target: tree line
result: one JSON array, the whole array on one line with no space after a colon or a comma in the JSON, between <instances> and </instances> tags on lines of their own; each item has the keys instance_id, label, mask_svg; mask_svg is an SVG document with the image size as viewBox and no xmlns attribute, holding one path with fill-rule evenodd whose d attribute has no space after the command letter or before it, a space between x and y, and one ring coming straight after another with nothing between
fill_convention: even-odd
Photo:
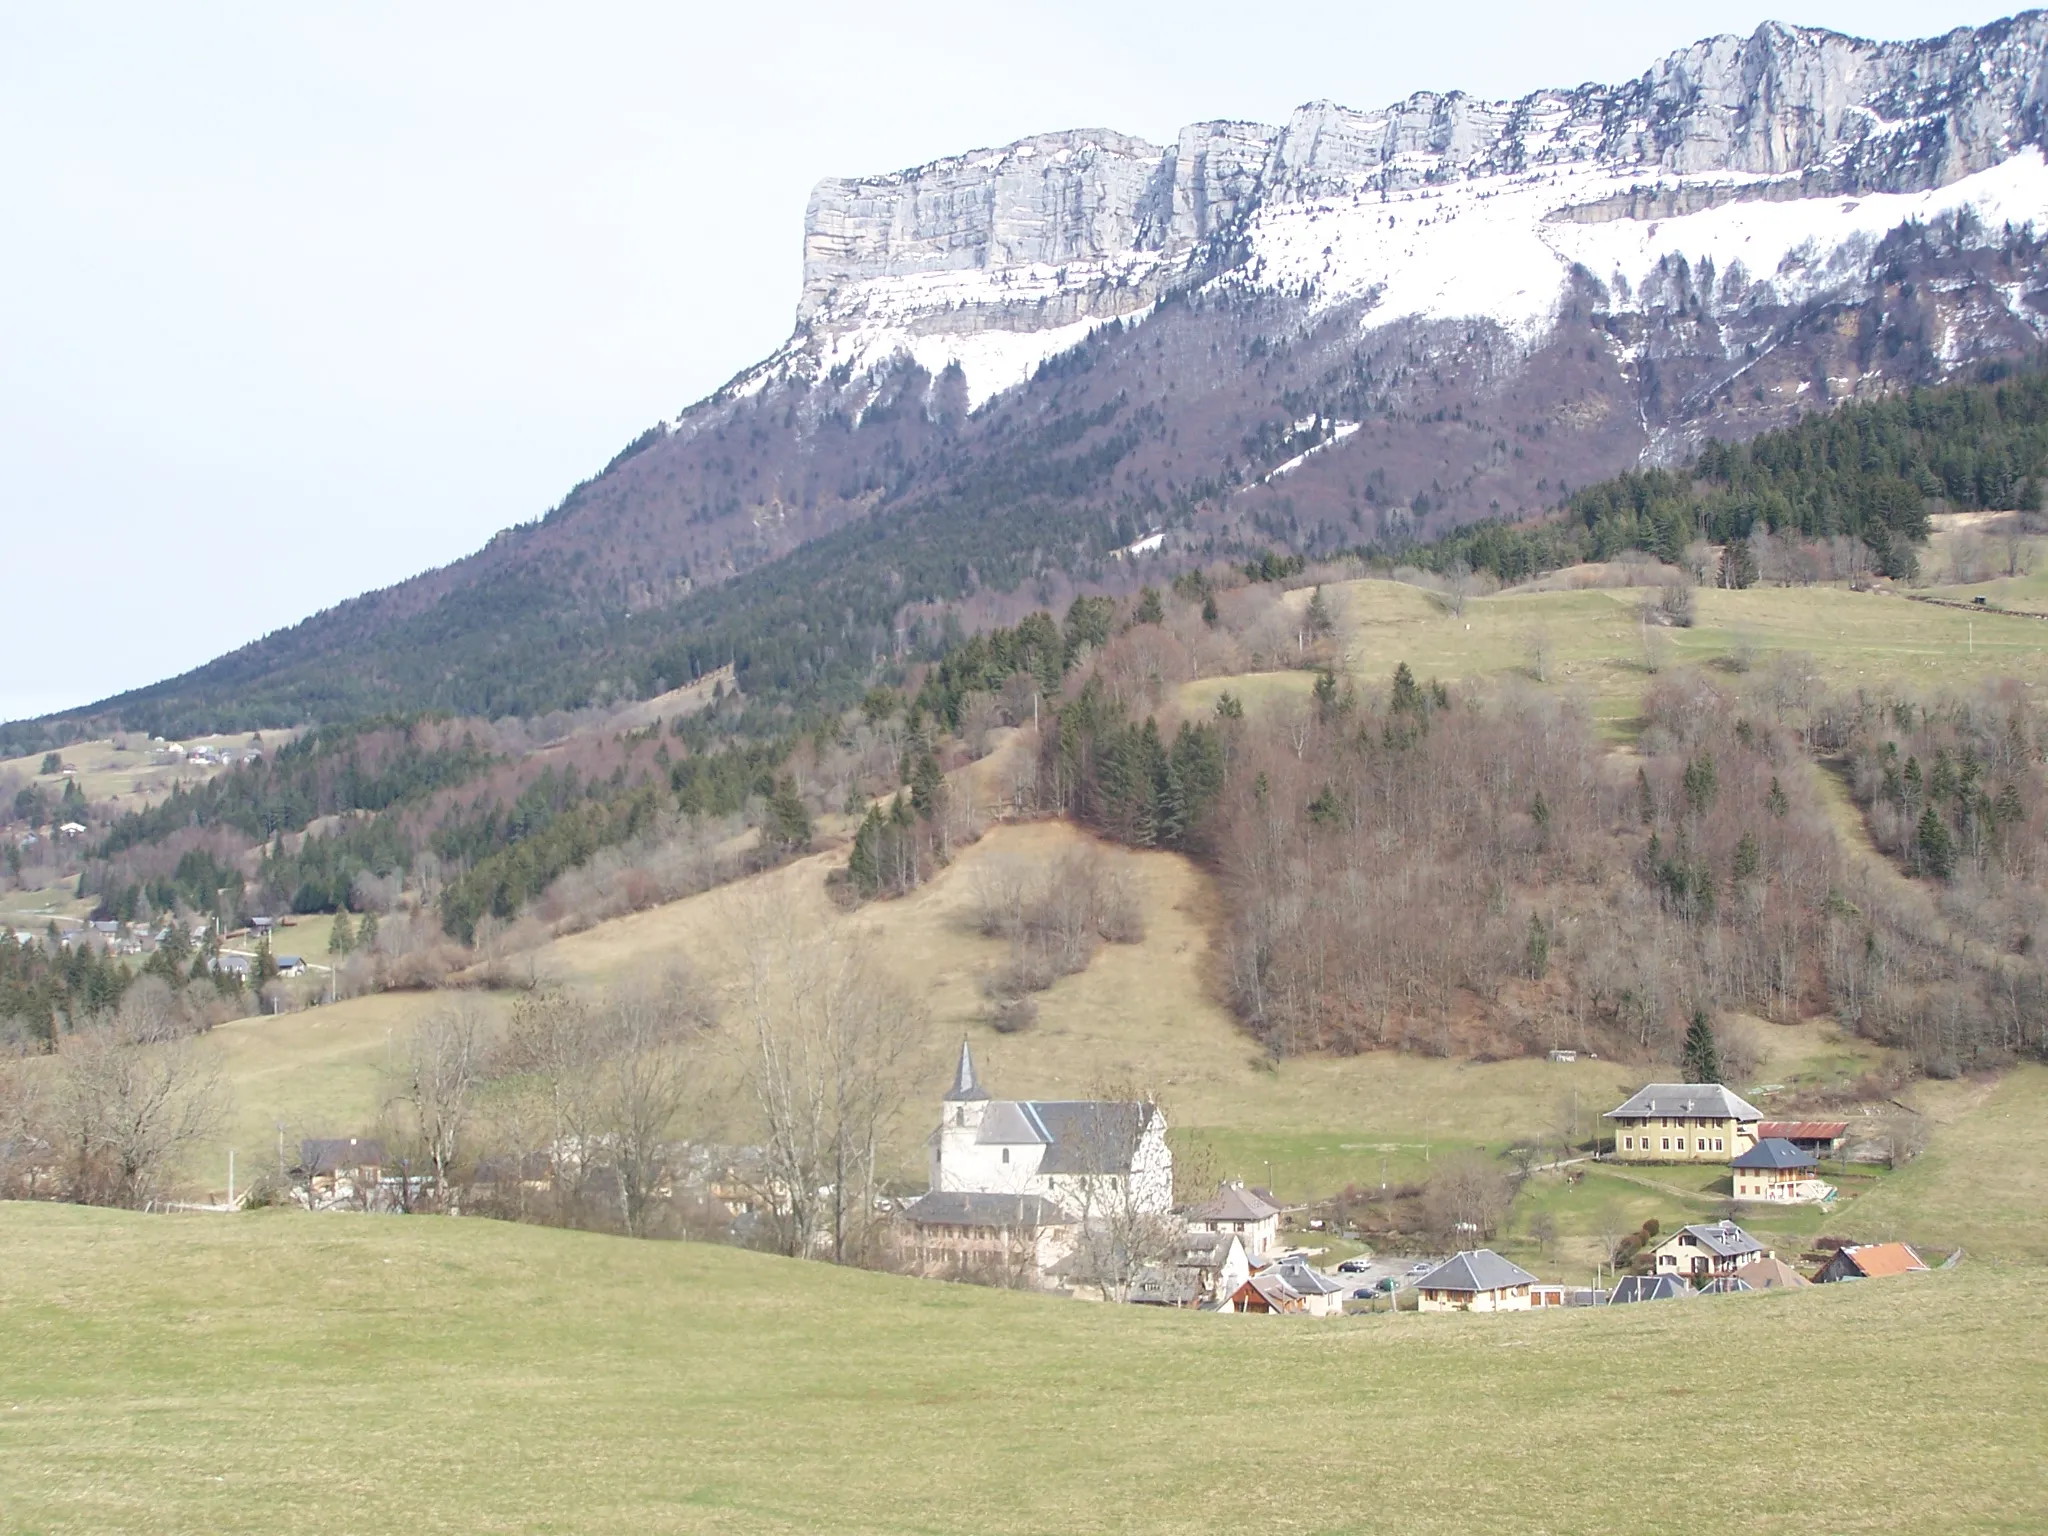
<instances>
[{"instance_id":1,"label":"tree line","mask_svg":"<svg viewBox=\"0 0 2048 1536\"><path fill-rule=\"evenodd\" d=\"M1852 403L1739 444L1710 439L1683 469L1630 472L1576 491L1555 517L1519 526L1490 521L1462 528L1402 557L1442 572L1458 564L1511 583L1563 566L1638 549L1674 565L1694 539L1726 544L1747 539L1759 529L1784 538L1852 537L1870 549L1877 570L1894 577L1913 574L1931 503L1962 510L2038 509L2048 468L2048 370L1990 365L1971 381L1906 391L1880 400Z\"/></svg>"}]
</instances>

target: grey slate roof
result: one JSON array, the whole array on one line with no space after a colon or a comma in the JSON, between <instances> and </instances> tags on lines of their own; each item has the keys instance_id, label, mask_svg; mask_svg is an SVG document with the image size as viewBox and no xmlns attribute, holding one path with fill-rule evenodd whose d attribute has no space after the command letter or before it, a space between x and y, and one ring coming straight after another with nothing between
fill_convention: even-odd
<instances>
[{"instance_id":1,"label":"grey slate roof","mask_svg":"<svg viewBox=\"0 0 2048 1536\"><path fill-rule=\"evenodd\" d=\"M906 1207L904 1213L914 1224L929 1226L972 1226L1030 1228L1071 1224L1073 1219L1059 1205L1038 1195L948 1191L933 1191Z\"/></svg>"},{"instance_id":2,"label":"grey slate roof","mask_svg":"<svg viewBox=\"0 0 2048 1536\"><path fill-rule=\"evenodd\" d=\"M1228 1261L1231 1247L1238 1239L1231 1233L1189 1232L1182 1238L1176 1262L1183 1266L1195 1268L1220 1268Z\"/></svg>"},{"instance_id":3,"label":"grey slate roof","mask_svg":"<svg viewBox=\"0 0 2048 1536\"><path fill-rule=\"evenodd\" d=\"M1681 1228L1681 1235L1690 1234L1699 1245L1718 1257L1736 1258L1746 1254L1763 1252L1762 1246L1731 1221L1713 1225L1689 1225Z\"/></svg>"},{"instance_id":4,"label":"grey slate roof","mask_svg":"<svg viewBox=\"0 0 2048 1536\"><path fill-rule=\"evenodd\" d=\"M1609 1298L1610 1304L1620 1304L1679 1298L1692 1295L1690 1287L1679 1277L1668 1275L1627 1275L1617 1282Z\"/></svg>"},{"instance_id":5,"label":"grey slate roof","mask_svg":"<svg viewBox=\"0 0 2048 1536\"><path fill-rule=\"evenodd\" d=\"M1416 1282L1417 1289L1477 1293L1537 1284L1537 1277L1488 1249L1460 1252Z\"/></svg>"},{"instance_id":6,"label":"grey slate roof","mask_svg":"<svg viewBox=\"0 0 2048 1536\"><path fill-rule=\"evenodd\" d=\"M1788 1141L1776 1138L1766 1138L1751 1149L1732 1160L1730 1166L1737 1169L1797 1169L1818 1167L1814 1156Z\"/></svg>"},{"instance_id":7,"label":"grey slate roof","mask_svg":"<svg viewBox=\"0 0 2048 1536\"><path fill-rule=\"evenodd\" d=\"M1278 1214L1279 1208L1269 1203L1239 1183L1223 1185L1216 1195L1189 1210L1189 1219L1209 1221L1258 1222Z\"/></svg>"},{"instance_id":8,"label":"grey slate roof","mask_svg":"<svg viewBox=\"0 0 2048 1536\"><path fill-rule=\"evenodd\" d=\"M976 1075L968 1042L963 1040L954 1086L945 1096L944 1102L986 1101L990 1096L980 1084Z\"/></svg>"},{"instance_id":9,"label":"grey slate roof","mask_svg":"<svg viewBox=\"0 0 2048 1536\"><path fill-rule=\"evenodd\" d=\"M1280 1264L1276 1271L1291 1289L1304 1296L1319 1294L1326 1295L1342 1292L1346 1285L1316 1273L1297 1260Z\"/></svg>"},{"instance_id":10,"label":"grey slate roof","mask_svg":"<svg viewBox=\"0 0 2048 1536\"><path fill-rule=\"evenodd\" d=\"M1110 1101L992 1101L975 1139L978 1144L1041 1145L1048 1148L1038 1168L1042 1174L1085 1174L1129 1173L1133 1155L1155 1110L1150 1104Z\"/></svg>"},{"instance_id":11,"label":"grey slate roof","mask_svg":"<svg viewBox=\"0 0 2048 1536\"><path fill-rule=\"evenodd\" d=\"M1647 1085L1604 1117L1615 1119L1638 1119L1662 1116L1686 1116L1754 1122L1763 1120L1761 1112L1721 1084L1691 1084L1657 1083Z\"/></svg>"},{"instance_id":12,"label":"grey slate roof","mask_svg":"<svg viewBox=\"0 0 2048 1536\"><path fill-rule=\"evenodd\" d=\"M1189 1306L1200 1301L1205 1292L1199 1279L1185 1270L1155 1264L1144 1267L1131 1281L1128 1291L1128 1300L1135 1304Z\"/></svg>"},{"instance_id":13,"label":"grey slate roof","mask_svg":"<svg viewBox=\"0 0 2048 1536\"><path fill-rule=\"evenodd\" d=\"M1284 1278L1270 1270L1251 1277L1246 1283L1273 1306L1277 1308L1284 1307L1287 1303L1302 1301L1302 1294L1294 1289Z\"/></svg>"},{"instance_id":14,"label":"grey slate roof","mask_svg":"<svg viewBox=\"0 0 2048 1536\"><path fill-rule=\"evenodd\" d=\"M1736 1276L1720 1276L1710 1280L1699 1289L1699 1294L1735 1294L1748 1292L1753 1289L1746 1280Z\"/></svg>"}]
</instances>

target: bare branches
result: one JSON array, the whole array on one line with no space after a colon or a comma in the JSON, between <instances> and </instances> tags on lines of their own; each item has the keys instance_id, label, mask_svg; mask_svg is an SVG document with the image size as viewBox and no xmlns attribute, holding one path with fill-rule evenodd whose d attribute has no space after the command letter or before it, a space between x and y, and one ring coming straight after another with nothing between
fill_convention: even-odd
<instances>
[{"instance_id":1,"label":"bare branches","mask_svg":"<svg viewBox=\"0 0 2048 1536\"><path fill-rule=\"evenodd\" d=\"M119 1028L103 1026L64 1037L59 1052L60 1066L48 1098L25 1112L40 1113L51 1168L68 1197L80 1203L144 1207L165 1196L180 1155L219 1126L229 1103L216 1052L187 1036L147 1041L126 1037Z\"/></svg>"},{"instance_id":2,"label":"bare branches","mask_svg":"<svg viewBox=\"0 0 2048 1536\"><path fill-rule=\"evenodd\" d=\"M1059 1141L1060 1171L1054 1178L1060 1201L1079 1217L1077 1247L1068 1264L1075 1277L1098 1286L1106 1300L1124 1302L1141 1271L1172 1259L1185 1235L1185 1225L1172 1214L1174 1171L1165 1140L1166 1119L1153 1094L1126 1083L1097 1085L1089 1100L1073 1105Z\"/></svg>"},{"instance_id":3,"label":"bare branches","mask_svg":"<svg viewBox=\"0 0 2048 1536\"><path fill-rule=\"evenodd\" d=\"M410 1115L410 1127L432 1179L433 1198L447 1208L451 1200L452 1179L483 1073L481 1026L472 1006L466 1003L438 1012L413 1030L393 1097Z\"/></svg>"},{"instance_id":4,"label":"bare branches","mask_svg":"<svg viewBox=\"0 0 2048 1536\"><path fill-rule=\"evenodd\" d=\"M743 944L745 968L740 1004L747 1082L763 1138L759 1178L765 1211L779 1251L797 1256L823 1249L842 1263L864 1252L872 1234L878 1151L884 1132L900 1108L924 1037L921 1009L902 989L867 965L860 942L829 936L800 936L782 916L758 905L747 913Z\"/></svg>"},{"instance_id":5,"label":"bare branches","mask_svg":"<svg viewBox=\"0 0 2048 1536\"><path fill-rule=\"evenodd\" d=\"M709 1017L688 977L675 972L659 983L638 988L610 1001L598 1014L600 1055L593 1079L595 1121L619 1183L622 1219L628 1236L648 1236L650 1210L658 1196L667 1191L675 1172L675 1126L698 1083L694 1042Z\"/></svg>"}]
</instances>

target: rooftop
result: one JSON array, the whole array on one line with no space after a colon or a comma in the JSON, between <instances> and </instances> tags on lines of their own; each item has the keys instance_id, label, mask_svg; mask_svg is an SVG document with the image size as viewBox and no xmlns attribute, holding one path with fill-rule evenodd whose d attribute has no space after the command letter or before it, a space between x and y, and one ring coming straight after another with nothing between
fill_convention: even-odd
<instances>
[{"instance_id":1,"label":"rooftop","mask_svg":"<svg viewBox=\"0 0 2048 1536\"><path fill-rule=\"evenodd\" d=\"M1328 1295L1342 1292L1346 1287L1342 1283L1316 1273L1302 1261L1294 1260L1281 1263L1275 1272L1297 1293L1304 1296L1317 1294Z\"/></svg>"},{"instance_id":2,"label":"rooftop","mask_svg":"<svg viewBox=\"0 0 2048 1536\"><path fill-rule=\"evenodd\" d=\"M1818 1166L1815 1157L1792 1143L1778 1138L1767 1138L1758 1142L1756 1146L1731 1160L1731 1168L1776 1170L1809 1169Z\"/></svg>"},{"instance_id":3,"label":"rooftop","mask_svg":"<svg viewBox=\"0 0 2048 1536\"><path fill-rule=\"evenodd\" d=\"M1730 1258L1752 1253L1762 1252L1762 1245L1734 1223L1725 1221L1717 1224L1705 1225L1688 1225L1682 1228L1679 1235L1690 1235L1695 1242L1719 1257Z\"/></svg>"},{"instance_id":4,"label":"rooftop","mask_svg":"<svg viewBox=\"0 0 2048 1536\"><path fill-rule=\"evenodd\" d=\"M1039 1165L1040 1174L1086 1174L1127 1173L1154 1111L1150 1104L1112 1101L992 1101L975 1138L980 1145L1040 1145L1048 1148Z\"/></svg>"},{"instance_id":5,"label":"rooftop","mask_svg":"<svg viewBox=\"0 0 2048 1536\"><path fill-rule=\"evenodd\" d=\"M1761 1290L1802 1288L1812 1282L1784 1261L1775 1257L1768 1257L1743 1266L1743 1276L1753 1289Z\"/></svg>"},{"instance_id":6,"label":"rooftop","mask_svg":"<svg viewBox=\"0 0 2048 1536\"><path fill-rule=\"evenodd\" d=\"M1534 1275L1489 1249L1459 1252L1416 1282L1418 1289L1477 1293L1540 1283Z\"/></svg>"},{"instance_id":7,"label":"rooftop","mask_svg":"<svg viewBox=\"0 0 2048 1536\"><path fill-rule=\"evenodd\" d=\"M1261 1221L1279 1214L1279 1209L1239 1182L1231 1182L1220 1187L1217 1194L1187 1211L1191 1220L1249 1222Z\"/></svg>"},{"instance_id":8,"label":"rooftop","mask_svg":"<svg viewBox=\"0 0 2048 1536\"><path fill-rule=\"evenodd\" d=\"M1616 1109L1607 1113L1606 1118L1639 1119L1660 1116L1685 1116L1753 1122L1762 1121L1761 1112L1723 1085L1716 1083L1656 1083L1647 1085Z\"/></svg>"},{"instance_id":9,"label":"rooftop","mask_svg":"<svg viewBox=\"0 0 2048 1536\"><path fill-rule=\"evenodd\" d=\"M971 1055L969 1043L963 1040L956 1072L955 1084L945 1096L944 1102L986 1101L990 1096L978 1081Z\"/></svg>"},{"instance_id":10,"label":"rooftop","mask_svg":"<svg viewBox=\"0 0 2048 1536\"><path fill-rule=\"evenodd\" d=\"M1679 1277L1668 1275L1627 1275L1617 1282L1609 1298L1610 1304L1624 1304L1684 1297L1692 1294L1690 1287Z\"/></svg>"},{"instance_id":11,"label":"rooftop","mask_svg":"<svg viewBox=\"0 0 2048 1536\"><path fill-rule=\"evenodd\" d=\"M1764 1121L1757 1126L1757 1134L1762 1137L1792 1140L1834 1140L1842 1138L1848 1129L1847 1121Z\"/></svg>"},{"instance_id":12,"label":"rooftop","mask_svg":"<svg viewBox=\"0 0 2048 1536\"><path fill-rule=\"evenodd\" d=\"M1889 1242L1877 1244L1853 1246L1841 1252L1863 1276L1874 1278L1915 1271L1924 1271L1928 1267L1910 1246L1902 1242Z\"/></svg>"},{"instance_id":13,"label":"rooftop","mask_svg":"<svg viewBox=\"0 0 2048 1536\"><path fill-rule=\"evenodd\" d=\"M927 1226L1044 1227L1070 1224L1073 1219L1058 1204L1037 1195L947 1191L932 1191L906 1208L904 1214L914 1223Z\"/></svg>"}]
</instances>

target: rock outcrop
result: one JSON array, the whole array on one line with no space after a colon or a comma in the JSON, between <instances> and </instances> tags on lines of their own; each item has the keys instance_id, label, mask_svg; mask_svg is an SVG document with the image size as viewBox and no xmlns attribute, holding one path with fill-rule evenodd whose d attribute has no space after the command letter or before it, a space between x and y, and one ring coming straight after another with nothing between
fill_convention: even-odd
<instances>
[{"instance_id":1,"label":"rock outcrop","mask_svg":"<svg viewBox=\"0 0 2048 1536\"><path fill-rule=\"evenodd\" d=\"M1792 197L1900 193L1943 188L2041 142L2048 89L2048 13L2035 12L1917 43L1873 43L1822 30L1767 24L1748 37L1712 37L1671 55L1633 82L1536 92L1512 102L1424 92L1378 112L1319 102L1300 107L1283 126L1221 122L1191 125L1170 148L1101 129L1048 134L889 175L821 181L807 209L800 326L824 337L883 322L915 332L1048 329L1143 308L1169 286L1229 263L1219 244L1241 236L1257 213L1320 200L1409 194L1471 182L1558 172L1558 208L1618 195L1597 181L1778 178Z\"/></svg>"}]
</instances>

